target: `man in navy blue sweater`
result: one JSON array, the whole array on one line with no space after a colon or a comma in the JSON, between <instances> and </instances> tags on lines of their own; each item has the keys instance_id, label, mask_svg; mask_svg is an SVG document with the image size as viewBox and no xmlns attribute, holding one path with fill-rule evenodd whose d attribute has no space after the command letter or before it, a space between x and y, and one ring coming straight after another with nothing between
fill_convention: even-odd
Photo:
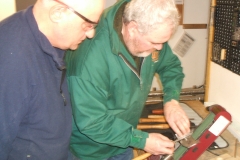
<instances>
[{"instance_id":1,"label":"man in navy blue sweater","mask_svg":"<svg viewBox=\"0 0 240 160\"><path fill-rule=\"evenodd\" d=\"M65 78L64 50L69 49L75 50L82 41L86 38L92 38L94 35L94 28L98 22L100 16L104 7L104 0L37 0L34 6L31 6L25 10L17 13L0 22L0 160L66 160L68 156L68 149L71 132L71 107Z\"/></svg>"}]
</instances>

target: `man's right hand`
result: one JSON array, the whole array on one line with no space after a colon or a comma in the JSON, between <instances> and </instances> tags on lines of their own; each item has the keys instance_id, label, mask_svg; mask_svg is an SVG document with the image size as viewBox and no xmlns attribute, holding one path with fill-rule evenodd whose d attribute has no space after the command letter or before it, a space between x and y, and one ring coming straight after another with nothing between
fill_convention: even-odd
<instances>
[{"instance_id":1,"label":"man's right hand","mask_svg":"<svg viewBox=\"0 0 240 160\"><path fill-rule=\"evenodd\" d=\"M174 148L174 142L168 138L160 134L156 133L149 133L149 137L146 140L146 144L144 148L145 151L154 155L160 155L173 154Z\"/></svg>"}]
</instances>

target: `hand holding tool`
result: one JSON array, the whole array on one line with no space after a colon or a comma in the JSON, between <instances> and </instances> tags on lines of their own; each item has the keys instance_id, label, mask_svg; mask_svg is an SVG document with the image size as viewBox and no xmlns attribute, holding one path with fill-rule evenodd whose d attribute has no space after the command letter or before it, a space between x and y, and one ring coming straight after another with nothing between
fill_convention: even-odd
<instances>
[{"instance_id":1,"label":"hand holding tool","mask_svg":"<svg viewBox=\"0 0 240 160\"><path fill-rule=\"evenodd\" d=\"M174 141L174 143L181 141L182 144L184 141L190 141L188 142L189 146L192 146L198 143L198 141L193 140L189 140L192 139L191 136L192 133L190 133L188 134L183 137L181 137ZM133 159L134 160L142 160L152 155L150 153L146 153L144 154L139 156ZM168 155L162 160L170 160L172 157L172 155Z\"/></svg>"},{"instance_id":2,"label":"hand holding tool","mask_svg":"<svg viewBox=\"0 0 240 160\"><path fill-rule=\"evenodd\" d=\"M186 135L182 137L181 137L174 141L174 143L179 142L179 140L181 144L186 147L189 148L195 145L199 142L198 140L194 140L191 135L192 135L192 132L191 132ZM163 160L174 160L173 155L165 155L163 158Z\"/></svg>"}]
</instances>

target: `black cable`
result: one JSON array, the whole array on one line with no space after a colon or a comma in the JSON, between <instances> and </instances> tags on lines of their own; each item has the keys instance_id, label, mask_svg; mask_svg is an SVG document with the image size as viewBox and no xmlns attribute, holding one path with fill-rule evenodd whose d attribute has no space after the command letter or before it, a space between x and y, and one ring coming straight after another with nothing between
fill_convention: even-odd
<instances>
[{"instance_id":1,"label":"black cable","mask_svg":"<svg viewBox=\"0 0 240 160\"><path fill-rule=\"evenodd\" d=\"M219 156L220 156L220 155L213 152L207 149L207 151L214 155Z\"/></svg>"}]
</instances>

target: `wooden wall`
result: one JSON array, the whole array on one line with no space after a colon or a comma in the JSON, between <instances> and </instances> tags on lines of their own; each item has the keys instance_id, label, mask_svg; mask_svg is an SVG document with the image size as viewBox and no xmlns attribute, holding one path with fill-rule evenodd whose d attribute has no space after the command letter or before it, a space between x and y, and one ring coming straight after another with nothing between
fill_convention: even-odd
<instances>
[{"instance_id":1,"label":"wooden wall","mask_svg":"<svg viewBox=\"0 0 240 160\"><path fill-rule=\"evenodd\" d=\"M16 2L16 11L19 11L24 9L31 5L32 5L37 1L35 0L15 0Z\"/></svg>"}]
</instances>

